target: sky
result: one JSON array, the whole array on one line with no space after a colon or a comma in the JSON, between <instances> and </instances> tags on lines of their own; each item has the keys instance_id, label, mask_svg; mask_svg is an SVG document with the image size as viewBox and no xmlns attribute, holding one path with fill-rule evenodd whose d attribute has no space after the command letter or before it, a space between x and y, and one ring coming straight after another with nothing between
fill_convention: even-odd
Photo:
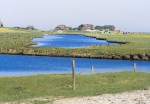
<instances>
[{"instance_id":1,"label":"sky","mask_svg":"<svg viewBox=\"0 0 150 104\"><path fill-rule=\"evenodd\" d=\"M21 26L25 27L26 26L32 25L39 29L48 30L52 29L56 26L60 24L64 24L70 26L75 27L81 24L85 24L104 25L114 25L119 29L124 31L137 32L150 32L150 0L0 0L0 18L2 22L3 20L4 25L8 27Z\"/></svg>"}]
</instances>

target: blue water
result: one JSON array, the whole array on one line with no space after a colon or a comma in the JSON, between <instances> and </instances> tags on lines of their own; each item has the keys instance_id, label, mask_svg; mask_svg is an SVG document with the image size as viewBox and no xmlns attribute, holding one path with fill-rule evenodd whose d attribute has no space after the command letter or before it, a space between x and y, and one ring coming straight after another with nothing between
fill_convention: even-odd
<instances>
[{"instance_id":1,"label":"blue water","mask_svg":"<svg viewBox=\"0 0 150 104\"><path fill-rule=\"evenodd\" d=\"M33 39L33 42L37 44L36 47L44 47L59 48L86 48L92 46L103 46L112 45L115 43L110 43L104 40L98 40L94 38L87 37L82 35L77 35L73 34L75 35L46 35L41 38L37 38Z\"/></svg>"},{"instance_id":2,"label":"blue water","mask_svg":"<svg viewBox=\"0 0 150 104\"><path fill-rule=\"evenodd\" d=\"M0 76L25 76L41 74L66 74L71 73L71 64L72 58L51 57L41 56L24 56L6 55L0 55ZM77 58L76 59L76 72L79 73L84 74L91 73L91 66L95 67L94 68L94 71L98 73L111 72L131 71L133 70L133 63L135 62L137 65L137 71L144 72L150 72L150 61L137 61L119 60L113 60L95 59Z\"/></svg>"}]
</instances>

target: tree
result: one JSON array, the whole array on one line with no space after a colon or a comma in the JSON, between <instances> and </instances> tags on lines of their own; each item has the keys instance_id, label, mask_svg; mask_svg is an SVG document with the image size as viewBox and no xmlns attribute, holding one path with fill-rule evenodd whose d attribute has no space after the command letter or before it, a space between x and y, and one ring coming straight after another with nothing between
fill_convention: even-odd
<instances>
[{"instance_id":1,"label":"tree","mask_svg":"<svg viewBox=\"0 0 150 104\"><path fill-rule=\"evenodd\" d=\"M115 26L113 25L106 25L102 26L97 26L94 28L101 31L104 30L114 31L115 30Z\"/></svg>"},{"instance_id":2,"label":"tree","mask_svg":"<svg viewBox=\"0 0 150 104\"><path fill-rule=\"evenodd\" d=\"M26 29L29 30L35 30L34 26L27 26Z\"/></svg>"},{"instance_id":3,"label":"tree","mask_svg":"<svg viewBox=\"0 0 150 104\"><path fill-rule=\"evenodd\" d=\"M94 28L101 31L104 30L103 27L104 26L97 26Z\"/></svg>"}]
</instances>

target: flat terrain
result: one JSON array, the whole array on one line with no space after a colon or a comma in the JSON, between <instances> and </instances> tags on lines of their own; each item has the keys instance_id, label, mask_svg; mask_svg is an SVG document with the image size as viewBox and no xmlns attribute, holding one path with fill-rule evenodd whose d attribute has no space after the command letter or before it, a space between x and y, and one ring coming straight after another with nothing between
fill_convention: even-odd
<instances>
[{"instance_id":1,"label":"flat terrain","mask_svg":"<svg viewBox=\"0 0 150 104\"><path fill-rule=\"evenodd\" d=\"M150 104L150 90L146 90L144 91L140 91L128 92L116 94L108 94L92 97L88 97L72 98L62 99L54 101L54 103L52 104Z\"/></svg>"},{"instance_id":2,"label":"flat terrain","mask_svg":"<svg viewBox=\"0 0 150 104\"><path fill-rule=\"evenodd\" d=\"M72 79L71 75L43 75L27 77L9 77L5 78L1 77L0 80L0 102L17 101L36 98L49 96L53 98L57 98L61 97L65 98L66 97L72 97L93 96L97 96L103 94L117 93L129 91L138 90L145 90L149 89L150 85L150 74L146 73L137 73L127 72L123 72L121 73L113 73L85 75L77 75L76 84L76 89L74 92L72 89Z\"/></svg>"},{"instance_id":3,"label":"flat terrain","mask_svg":"<svg viewBox=\"0 0 150 104\"><path fill-rule=\"evenodd\" d=\"M120 34L115 34L115 33L111 35L102 35L99 33L81 33L87 36L94 37L98 39L104 39L109 41L122 42L127 44L118 45L114 46L97 46L88 48L76 49L70 49L50 48L36 48L30 47L35 43L32 43L32 39L38 37L40 37L45 34L55 34L57 33L43 32L35 30L34 31L28 30L20 30L4 28L1 28L0 31L0 40L1 38L0 45L0 53L3 54L16 54L35 55L39 55L58 56L67 56L72 57L70 56L81 57L85 57L90 58L88 57L97 58L115 59L119 59L138 60L150 60L150 35L138 34L130 34L126 35ZM74 34L74 32L68 32L65 34ZM81 34L79 31L77 34Z\"/></svg>"}]
</instances>

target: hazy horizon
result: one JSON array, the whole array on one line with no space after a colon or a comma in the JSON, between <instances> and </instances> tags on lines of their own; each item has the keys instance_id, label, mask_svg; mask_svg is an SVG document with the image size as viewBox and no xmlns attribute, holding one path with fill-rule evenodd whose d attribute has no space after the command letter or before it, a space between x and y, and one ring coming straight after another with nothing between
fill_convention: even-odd
<instances>
[{"instance_id":1,"label":"hazy horizon","mask_svg":"<svg viewBox=\"0 0 150 104\"><path fill-rule=\"evenodd\" d=\"M85 24L85 23L97 25L114 25L119 29L124 30L122 31L141 32L150 32L150 13L149 15L150 7L150 1L148 0L96 0L0 0L1 7L0 12L0 18L4 24L4 25L8 27L19 26L26 27L24 26L32 25L39 29L48 30L52 29L56 26L60 24L64 24L70 26L75 27L81 24Z\"/></svg>"}]
</instances>

